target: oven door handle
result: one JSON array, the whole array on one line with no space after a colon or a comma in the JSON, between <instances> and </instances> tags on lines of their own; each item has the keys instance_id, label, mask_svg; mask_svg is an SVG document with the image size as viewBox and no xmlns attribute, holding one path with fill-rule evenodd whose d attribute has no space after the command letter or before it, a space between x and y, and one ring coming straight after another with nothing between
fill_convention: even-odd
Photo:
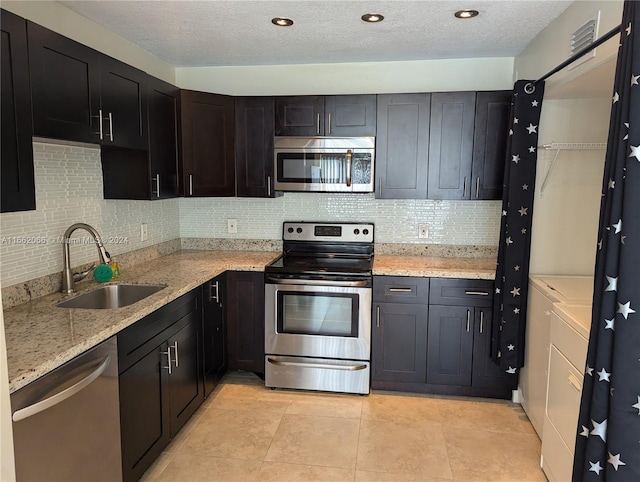
<instances>
[{"instance_id":1,"label":"oven door handle","mask_svg":"<svg viewBox=\"0 0 640 482\"><path fill-rule=\"evenodd\" d=\"M369 282L368 280L344 281L320 280L298 279L283 279L267 276L267 280L269 283L278 284L301 285L320 286L350 287L364 287L368 286Z\"/></svg>"},{"instance_id":2,"label":"oven door handle","mask_svg":"<svg viewBox=\"0 0 640 482\"><path fill-rule=\"evenodd\" d=\"M362 370L367 368L367 364L351 365L344 365L326 364L314 363L300 362L282 361L267 357L267 361L273 365L286 366L298 366L314 368L338 370L355 371Z\"/></svg>"}]
</instances>

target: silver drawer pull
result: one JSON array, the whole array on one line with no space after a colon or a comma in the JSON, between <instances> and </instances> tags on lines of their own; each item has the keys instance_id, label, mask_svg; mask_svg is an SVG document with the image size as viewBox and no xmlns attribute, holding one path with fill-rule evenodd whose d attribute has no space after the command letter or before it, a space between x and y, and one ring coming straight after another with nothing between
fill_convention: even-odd
<instances>
[{"instance_id":1,"label":"silver drawer pull","mask_svg":"<svg viewBox=\"0 0 640 482\"><path fill-rule=\"evenodd\" d=\"M411 288L389 288L389 292L411 292L414 290Z\"/></svg>"},{"instance_id":2,"label":"silver drawer pull","mask_svg":"<svg viewBox=\"0 0 640 482\"><path fill-rule=\"evenodd\" d=\"M285 366L294 366L314 368L339 370L354 371L362 370L367 368L367 364L353 365L345 365L323 364L318 363L296 362L284 361L276 360L271 358L267 358L268 362L274 365Z\"/></svg>"},{"instance_id":3,"label":"silver drawer pull","mask_svg":"<svg viewBox=\"0 0 640 482\"><path fill-rule=\"evenodd\" d=\"M465 295L470 295L485 296L489 296L489 294L488 292L480 291L465 291Z\"/></svg>"},{"instance_id":4,"label":"silver drawer pull","mask_svg":"<svg viewBox=\"0 0 640 482\"><path fill-rule=\"evenodd\" d=\"M470 330L470 310L467 310L466 328L466 331L469 332Z\"/></svg>"}]
</instances>

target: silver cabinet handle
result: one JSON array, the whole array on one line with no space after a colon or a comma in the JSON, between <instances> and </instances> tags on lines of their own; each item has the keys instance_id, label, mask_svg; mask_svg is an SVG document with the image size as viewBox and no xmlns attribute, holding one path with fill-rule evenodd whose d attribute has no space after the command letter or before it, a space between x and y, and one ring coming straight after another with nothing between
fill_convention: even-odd
<instances>
[{"instance_id":1,"label":"silver cabinet handle","mask_svg":"<svg viewBox=\"0 0 640 482\"><path fill-rule=\"evenodd\" d=\"M156 185L156 187L155 192L152 188L152 194L155 194L158 199L160 196L160 176L159 174L155 174L157 175L153 178L152 177L152 182L155 181Z\"/></svg>"},{"instance_id":2,"label":"silver cabinet handle","mask_svg":"<svg viewBox=\"0 0 640 482\"><path fill-rule=\"evenodd\" d=\"M480 291L465 291L465 295L470 295L485 296L489 296L489 294L488 292Z\"/></svg>"},{"instance_id":3,"label":"silver cabinet handle","mask_svg":"<svg viewBox=\"0 0 640 482\"><path fill-rule=\"evenodd\" d=\"M484 314L484 313L482 310L480 313L480 322L479 333L482 334L483 332Z\"/></svg>"},{"instance_id":4,"label":"silver cabinet handle","mask_svg":"<svg viewBox=\"0 0 640 482\"><path fill-rule=\"evenodd\" d=\"M467 178L465 175L463 183L463 197L466 197L467 185Z\"/></svg>"},{"instance_id":5,"label":"silver cabinet handle","mask_svg":"<svg viewBox=\"0 0 640 482\"><path fill-rule=\"evenodd\" d=\"M477 177L476 182L476 190L475 197L478 198L479 198L479 193L480 177Z\"/></svg>"},{"instance_id":6,"label":"silver cabinet handle","mask_svg":"<svg viewBox=\"0 0 640 482\"><path fill-rule=\"evenodd\" d=\"M193 175L190 174L189 177L189 195L193 195Z\"/></svg>"},{"instance_id":7,"label":"silver cabinet handle","mask_svg":"<svg viewBox=\"0 0 640 482\"><path fill-rule=\"evenodd\" d=\"M382 186L381 181L382 183L382 178L380 177L378 181L378 193L380 198L382 195Z\"/></svg>"},{"instance_id":8,"label":"silver cabinet handle","mask_svg":"<svg viewBox=\"0 0 640 482\"><path fill-rule=\"evenodd\" d=\"M168 372L170 376L172 373L172 367L171 350L171 346L168 346L166 352L161 352L162 355L167 355L168 362L167 366L162 367L168 369Z\"/></svg>"},{"instance_id":9,"label":"silver cabinet handle","mask_svg":"<svg viewBox=\"0 0 640 482\"><path fill-rule=\"evenodd\" d=\"M468 333L470 330L470 310L467 310L466 330Z\"/></svg>"},{"instance_id":10,"label":"silver cabinet handle","mask_svg":"<svg viewBox=\"0 0 640 482\"><path fill-rule=\"evenodd\" d=\"M331 133L331 113L328 113L328 135L332 134Z\"/></svg>"},{"instance_id":11,"label":"silver cabinet handle","mask_svg":"<svg viewBox=\"0 0 640 482\"><path fill-rule=\"evenodd\" d=\"M113 113L109 112L109 119L110 141L113 142L113 127L112 114Z\"/></svg>"},{"instance_id":12,"label":"silver cabinet handle","mask_svg":"<svg viewBox=\"0 0 640 482\"><path fill-rule=\"evenodd\" d=\"M268 193L268 197L271 197L271 175L267 176L267 183Z\"/></svg>"},{"instance_id":13,"label":"silver cabinet handle","mask_svg":"<svg viewBox=\"0 0 640 482\"><path fill-rule=\"evenodd\" d=\"M211 302L216 301L214 302L219 302L219 285L217 280L215 283L210 282L209 287L209 301ZM215 295L213 294L213 290L215 287Z\"/></svg>"},{"instance_id":14,"label":"silver cabinet handle","mask_svg":"<svg viewBox=\"0 0 640 482\"><path fill-rule=\"evenodd\" d=\"M352 171L352 158L353 154L351 149L348 149L346 155L346 172L347 170L346 185L347 187L351 186L352 176L351 169Z\"/></svg>"},{"instance_id":15,"label":"silver cabinet handle","mask_svg":"<svg viewBox=\"0 0 640 482\"><path fill-rule=\"evenodd\" d=\"M267 360L270 363L274 365L287 366L292 366L309 367L313 368L341 370L353 371L362 370L367 368L367 364L353 365L344 365L324 364L316 363L298 362L284 361L278 360L268 357Z\"/></svg>"},{"instance_id":16,"label":"silver cabinet handle","mask_svg":"<svg viewBox=\"0 0 640 482\"><path fill-rule=\"evenodd\" d=\"M105 371L111 360L111 356L107 355L101 362L98 367L84 378L73 385L52 396L21 409L13 413L12 420L15 422L25 419L50 408L60 403L81 391L99 377Z\"/></svg>"},{"instance_id":17,"label":"silver cabinet handle","mask_svg":"<svg viewBox=\"0 0 640 482\"><path fill-rule=\"evenodd\" d=\"M318 113L317 116L317 133L319 136L320 132L320 113Z\"/></svg>"},{"instance_id":18,"label":"silver cabinet handle","mask_svg":"<svg viewBox=\"0 0 640 482\"><path fill-rule=\"evenodd\" d=\"M380 305L376 306L376 327L379 328L380 326Z\"/></svg>"},{"instance_id":19,"label":"silver cabinet handle","mask_svg":"<svg viewBox=\"0 0 640 482\"><path fill-rule=\"evenodd\" d=\"M178 341L175 341L174 344L175 345L169 346L168 351L172 348L174 349L175 355L175 359L174 361L176 369L178 366L179 368L179 364L178 345Z\"/></svg>"},{"instance_id":20,"label":"silver cabinet handle","mask_svg":"<svg viewBox=\"0 0 640 482\"><path fill-rule=\"evenodd\" d=\"M99 138L102 142L103 138L103 124L102 109L99 109L98 119L99 121L99 132L97 133L99 136Z\"/></svg>"},{"instance_id":21,"label":"silver cabinet handle","mask_svg":"<svg viewBox=\"0 0 640 482\"><path fill-rule=\"evenodd\" d=\"M412 288L389 288L389 292L411 292L413 291Z\"/></svg>"}]
</instances>

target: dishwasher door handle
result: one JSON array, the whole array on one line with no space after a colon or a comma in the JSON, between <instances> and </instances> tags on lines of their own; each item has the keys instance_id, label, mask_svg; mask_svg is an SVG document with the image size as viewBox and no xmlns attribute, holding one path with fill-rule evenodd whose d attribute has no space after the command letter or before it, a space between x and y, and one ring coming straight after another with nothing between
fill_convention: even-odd
<instances>
[{"instance_id":1,"label":"dishwasher door handle","mask_svg":"<svg viewBox=\"0 0 640 482\"><path fill-rule=\"evenodd\" d=\"M50 408L60 403L76 394L88 386L104 372L111 360L111 356L107 355L101 362L99 366L84 378L73 385L52 396L21 409L13 413L12 420L16 422L27 418Z\"/></svg>"}]
</instances>

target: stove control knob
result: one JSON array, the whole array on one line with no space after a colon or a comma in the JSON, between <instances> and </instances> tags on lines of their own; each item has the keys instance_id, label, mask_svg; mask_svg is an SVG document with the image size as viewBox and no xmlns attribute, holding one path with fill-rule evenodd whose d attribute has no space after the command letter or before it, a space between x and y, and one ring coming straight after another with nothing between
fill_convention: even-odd
<instances>
[{"instance_id":1,"label":"stove control knob","mask_svg":"<svg viewBox=\"0 0 640 482\"><path fill-rule=\"evenodd\" d=\"M295 230L291 227L289 227L287 231L289 232L287 233L293 233L294 231Z\"/></svg>"},{"instance_id":2,"label":"stove control knob","mask_svg":"<svg viewBox=\"0 0 640 482\"><path fill-rule=\"evenodd\" d=\"M368 229L364 229L363 232L364 235L368 235L369 234L369 230Z\"/></svg>"},{"instance_id":3,"label":"stove control knob","mask_svg":"<svg viewBox=\"0 0 640 482\"><path fill-rule=\"evenodd\" d=\"M359 229L355 228L357 229L354 229L354 235L358 235L360 233Z\"/></svg>"},{"instance_id":4,"label":"stove control knob","mask_svg":"<svg viewBox=\"0 0 640 482\"><path fill-rule=\"evenodd\" d=\"M298 227L296 230L297 233L300 234L301 234L303 230L301 229L303 228Z\"/></svg>"}]
</instances>

